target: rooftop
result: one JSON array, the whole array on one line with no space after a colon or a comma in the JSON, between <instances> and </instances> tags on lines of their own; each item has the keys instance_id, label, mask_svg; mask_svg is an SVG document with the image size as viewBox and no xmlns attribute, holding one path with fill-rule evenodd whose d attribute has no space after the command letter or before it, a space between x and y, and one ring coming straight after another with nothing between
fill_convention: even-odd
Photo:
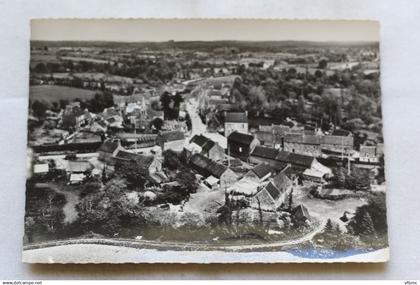
<instances>
[{"instance_id":1,"label":"rooftop","mask_svg":"<svg viewBox=\"0 0 420 285\"><path fill-rule=\"evenodd\" d=\"M272 169L268 164L264 163L260 163L255 167L251 170L257 175L258 178L262 178L266 176L272 172Z\"/></svg>"},{"instance_id":2,"label":"rooftop","mask_svg":"<svg viewBox=\"0 0 420 285\"><path fill-rule=\"evenodd\" d=\"M228 141L229 141L241 144L245 144L249 145L254 139L255 138L251 135L246 134L235 131L228 136Z\"/></svg>"},{"instance_id":3,"label":"rooftop","mask_svg":"<svg viewBox=\"0 0 420 285\"><path fill-rule=\"evenodd\" d=\"M190 163L196 170L200 172L204 172L203 174L210 176L211 175L217 178L221 178L219 177L228 169L227 167L212 160L200 154L194 154L190 159Z\"/></svg>"},{"instance_id":4,"label":"rooftop","mask_svg":"<svg viewBox=\"0 0 420 285\"><path fill-rule=\"evenodd\" d=\"M119 144L117 141L112 141L111 139L107 139L99 148L98 151L100 151L108 153L112 153L118 148Z\"/></svg>"},{"instance_id":5,"label":"rooftop","mask_svg":"<svg viewBox=\"0 0 420 285\"><path fill-rule=\"evenodd\" d=\"M271 159L276 157L278 155L279 151L279 150L272 148L260 146L256 146L253 151L251 155L254 156Z\"/></svg>"},{"instance_id":6,"label":"rooftop","mask_svg":"<svg viewBox=\"0 0 420 285\"><path fill-rule=\"evenodd\" d=\"M159 133L158 137L160 137L163 141L168 142L173 141L184 140L185 138L184 132L180 131L164 131Z\"/></svg>"},{"instance_id":7,"label":"rooftop","mask_svg":"<svg viewBox=\"0 0 420 285\"><path fill-rule=\"evenodd\" d=\"M228 112L225 117L225 123L248 123L248 121L247 114L244 112Z\"/></svg>"}]
</instances>

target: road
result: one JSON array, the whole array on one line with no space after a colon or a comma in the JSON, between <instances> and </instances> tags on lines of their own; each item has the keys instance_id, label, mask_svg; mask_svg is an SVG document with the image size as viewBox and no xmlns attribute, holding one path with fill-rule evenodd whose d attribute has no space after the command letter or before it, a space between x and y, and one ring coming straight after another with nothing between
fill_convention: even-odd
<instances>
[{"instance_id":1,"label":"road","mask_svg":"<svg viewBox=\"0 0 420 285\"><path fill-rule=\"evenodd\" d=\"M192 126L191 136L202 134L206 132L206 125L202 122L200 117L198 114L198 101L194 99L190 99L187 103L186 105L188 114L190 115Z\"/></svg>"},{"instance_id":2,"label":"road","mask_svg":"<svg viewBox=\"0 0 420 285\"><path fill-rule=\"evenodd\" d=\"M186 105L188 114L190 115L192 127L191 136L197 135L201 134L210 139L218 143L222 148L226 149L227 147L227 138L217 133L211 133L207 131L207 127L202 121L199 115L198 114L198 101L193 98L188 101ZM189 138L186 139L189 141Z\"/></svg>"},{"instance_id":3,"label":"road","mask_svg":"<svg viewBox=\"0 0 420 285\"><path fill-rule=\"evenodd\" d=\"M73 244L97 244L139 248L167 249L176 250L194 250L198 251L207 250L240 251L252 251L258 249L273 249L278 248L280 251L281 247L300 244L311 240L313 236L322 231L324 226L323 224L319 224L314 230L297 239L257 244L248 244L240 245L224 244L220 243L216 244L200 243L172 242L162 241L144 240L122 239L110 239L104 238L100 239L96 238L86 239L76 239L57 241L45 242L36 244L32 244L24 247L24 250L31 250Z\"/></svg>"},{"instance_id":4,"label":"road","mask_svg":"<svg viewBox=\"0 0 420 285\"><path fill-rule=\"evenodd\" d=\"M197 251L185 251L181 252L172 250L160 250L144 248L126 247L116 245L104 244L68 244L59 246L46 248L41 248L23 251L22 256L23 261L27 263L134 263L171 263L175 262L186 263L253 263L257 262L264 263L295 262L384 262L389 259L389 248L386 248L371 252L362 254L358 254L340 258L308 258L293 254L286 251L273 251L267 252L263 251L249 252L226 252L217 250Z\"/></svg>"}]
</instances>

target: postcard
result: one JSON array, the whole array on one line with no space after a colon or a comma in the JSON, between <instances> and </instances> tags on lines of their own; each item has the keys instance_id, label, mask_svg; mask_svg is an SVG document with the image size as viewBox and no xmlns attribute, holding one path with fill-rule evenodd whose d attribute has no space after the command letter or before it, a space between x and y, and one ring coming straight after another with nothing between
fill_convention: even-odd
<instances>
[{"instance_id":1,"label":"postcard","mask_svg":"<svg viewBox=\"0 0 420 285\"><path fill-rule=\"evenodd\" d=\"M23 261L27 263L218 263L387 262L389 257L381 104L380 72L379 23L374 21L203 19L36 19L31 22L28 128L28 164Z\"/></svg>"}]
</instances>

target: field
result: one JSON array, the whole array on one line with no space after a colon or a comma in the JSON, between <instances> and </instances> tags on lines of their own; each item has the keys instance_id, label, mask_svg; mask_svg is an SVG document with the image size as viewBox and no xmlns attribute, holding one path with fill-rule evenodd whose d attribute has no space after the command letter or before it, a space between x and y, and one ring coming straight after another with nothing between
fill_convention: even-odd
<instances>
[{"instance_id":1,"label":"field","mask_svg":"<svg viewBox=\"0 0 420 285\"><path fill-rule=\"evenodd\" d=\"M43 100L47 102L57 102L62 99L71 101L77 98L85 100L86 99L92 99L97 91L87 90L78 88L61 86L51 85L42 85L38 86L30 86L30 100Z\"/></svg>"},{"instance_id":2,"label":"field","mask_svg":"<svg viewBox=\"0 0 420 285\"><path fill-rule=\"evenodd\" d=\"M101 64L106 64L111 61L106 60L93 58L79 57L66 56L61 58L63 60L79 62L89 62Z\"/></svg>"}]
</instances>

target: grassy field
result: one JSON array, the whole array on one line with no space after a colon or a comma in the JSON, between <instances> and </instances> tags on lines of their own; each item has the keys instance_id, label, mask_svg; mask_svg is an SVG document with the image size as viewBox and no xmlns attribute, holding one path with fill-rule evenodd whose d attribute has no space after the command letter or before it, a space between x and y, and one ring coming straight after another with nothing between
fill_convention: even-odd
<instances>
[{"instance_id":1,"label":"grassy field","mask_svg":"<svg viewBox=\"0 0 420 285\"><path fill-rule=\"evenodd\" d=\"M61 99L67 100L71 101L77 98L84 100L88 99L92 99L97 91L83 89L71 87L51 85L42 85L38 86L30 86L30 100L43 100L48 102L52 102L56 101L57 102Z\"/></svg>"}]
</instances>

